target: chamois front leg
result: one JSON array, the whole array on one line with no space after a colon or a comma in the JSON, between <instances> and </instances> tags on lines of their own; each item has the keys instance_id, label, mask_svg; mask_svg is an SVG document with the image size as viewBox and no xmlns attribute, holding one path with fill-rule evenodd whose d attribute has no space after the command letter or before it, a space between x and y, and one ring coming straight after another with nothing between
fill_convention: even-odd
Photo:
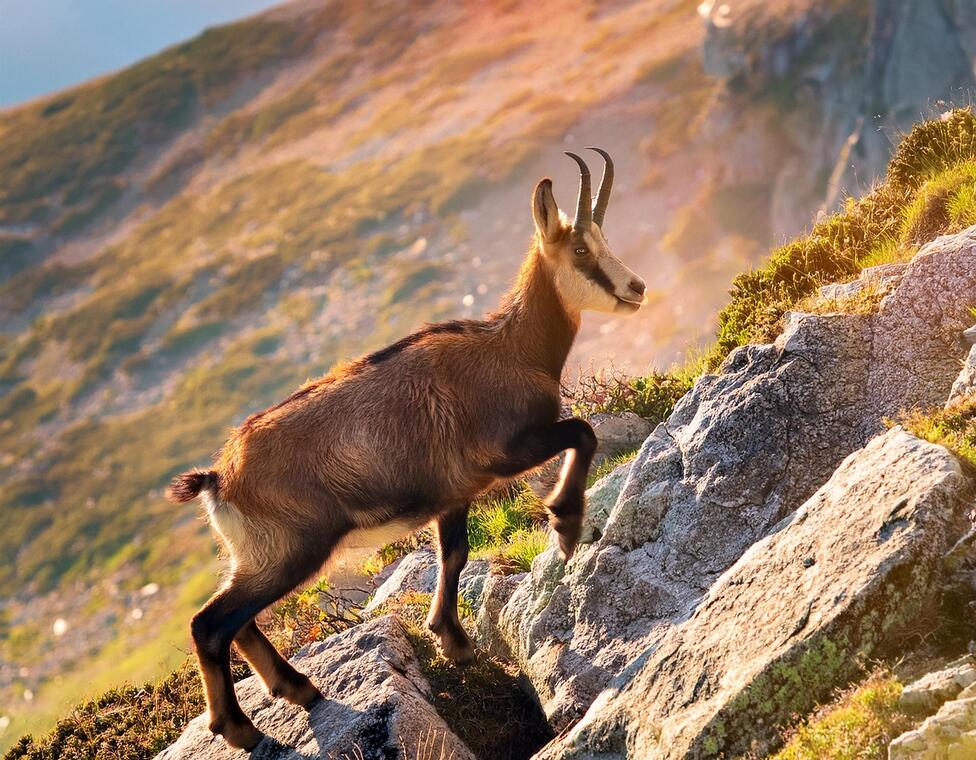
<instances>
[{"instance_id":1,"label":"chamois front leg","mask_svg":"<svg viewBox=\"0 0 976 760\"><path fill-rule=\"evenodd\" d=\"M509 477L541 465L563 451L568 452L559 482L546 503L550 516L550 523L557 534L562 557L568 561L573 555L581 531L587 475L597 446L597 440L591 426L583 420L575 418L560 421L550 425L531 428L518 436L509 448L509 460L500 467L498 474Z\"/></svg>"},{"instance_id":2,"label":"chamois front leg","mask_svg":"<svg viewBox=\"0 0 976 760\"><path fill-rule=\"evenodd\" d=\"M444 653L449 659L459 662L468 662L474 658L474 649L471 641L460 622L457 609L459 577L467 561L469 549L467 534L468 504L461 508L440 516L436 523L440 562L436 593L427 618L427 625L438 639Z\"/></svg>"}]
</instances>

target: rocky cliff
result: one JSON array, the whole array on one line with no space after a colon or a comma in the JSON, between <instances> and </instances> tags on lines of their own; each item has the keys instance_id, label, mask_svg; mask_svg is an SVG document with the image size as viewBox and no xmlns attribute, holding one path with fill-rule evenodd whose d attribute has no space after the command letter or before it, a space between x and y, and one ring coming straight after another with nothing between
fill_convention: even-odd
<instances>
[{"instance_id":1,"label":"rocky cliff","mask_svg":"<svg viewBox=\"0 0 976 760\"><path fill-rule=\"evenodd\" d=\"M619 495L610 511L592 514L594 540L564 568L552 550L540 557L495 618L484 620L532 675L557 727L578 718L601 689L639 654L659 645L663 636L701 604L702 596L747 549L770 532L826 482L842 460L882 431L884 419L913 406L945 403L966 352L959 335L973 321L967 305L976 302L976 229L929 244L899 275L900 280L874 314L792 314L776 344L744 347L731 354L717 375L705 375L645 442L625 478L618 478Z\"/></svg>"}]
</instances>

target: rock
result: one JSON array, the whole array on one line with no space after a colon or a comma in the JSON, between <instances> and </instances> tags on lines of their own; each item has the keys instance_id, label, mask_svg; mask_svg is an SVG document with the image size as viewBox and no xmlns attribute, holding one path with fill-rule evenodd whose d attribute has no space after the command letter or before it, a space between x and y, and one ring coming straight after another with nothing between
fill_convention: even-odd
<instances>
[{"instance_id":1,"label":"rock","mask_svg":"<svg viewBox=\"0 0 976 760\"><path fill-rule=\"evenodd\" d=\"M890 263L886 264L867 267L862 269L859 276L859 280L866 285L879 286L887 289L892 288L898 285L903 277L909 265L908 263Z\"/></svg>"},{"instance_id":2,"label":"rock","mask_svg":"<svg viewBox=\"0 0 976 760\"><path fill-rule=\"evenodd\" d=\"M620 495L591 543L582 545L567 567L551 551L543 553L495 618L478 621L483 635L511 653L531 679L557 731L579 718L596 696L633 659L653 648L671 627L688 616L715 581L755 542L763 538L828 480L841 461L884 430L883 420L908 407L942 405L949 394L963 351L957 336L972 321L966 305L976 302L976 232L976 228L929 243L905 269L900 283L883 299L876 314L789 315L784 332L773 345L747 345L732 352L717 375L704 375L646 440L620 483ZM612 499L612 492L600 494L605 503Z\"/></svg>"},{"instance_id":3,"label":"rock","mask_svg":"<svg viewBox=\"0 0 976 760\"><path fill-rule=\"evenodd\" d=\"M598 442L593 466L597 466L604 461L620 454L637 449L650 434L655 426L632 412L624 412L620 414L595 414L589 421L592 426Z\"/></svg>"},{"instance_id":4,"label":"rock","mask_svg":"<svg viewBox=\"0 0 976 760\"><path fill-rule=\"evenodd\" d=\"M596 701L584 719L571 732L539 754L538 758L673 758L736 757L749 752L764 757L778 737L777 727L829 696L835 685L855 676L862 660L890 654L938 596L932 586L962 515L967 483L956 460L948 451L895 428L848 457L829 480L805 504L754 545L716 581L685 620L665 630Z\"/></svg>"},{"instance_id":5,"label":"rock","mask_svg":"<svg viewBox=\"0 0 976 760\"><path fill-rule=\"evenodd\" d=\"M976 325L974 325L963 332L963 339L970 345L976 345Z\"/></svg>"},{"instance_id":6,"label":"rock","mask_svg":"<svg viewBox=\"0 0 976 760\"><path fill-rule=\"evenodd\" d=\"M945 703L937 714L925 720L919 727L896 738L889 746L888 760L972 760L976 755L976 684L972 684L959 694L959 698Z\"/></svg>"},{"instance_id":7,"label":"rock","mask_svg":"<svg viewBox=\"0 0 976 760\"><path fill-rule=\"evenodd\" d=\"M490 635L494 632L493 623L498 617L503 607L526 576L526 572L512 575L489 575L486 580L482 600L482 605L477 618L478 644L495 656L509 657L510 653L505 642L497 637ZM538 557L533 562L533 566L539 561Z\"/></svg>"},{"instance_id":8,"label":"rock","mask_svg":"<svg viewBox=\"0 0 976 760\"><path fill-rule=\"evenodd\" d=\"M877 0L875 12L888 18L892 29L888 52L888 59L881 91L888 108L902 128L907 128L918 119L918 104L941 99L952 100L952 93L974 86L972 60L965 50L952 12L935 11L929 3L906 3L901 0Z\"/></svg>"},{"instance_id":9,"label":"rock","mask_svg":"<svg viewBox=\"0 0 976 760\"><path fill-rule=\"evenodd\" d=\"M844 300L853 297L868 287L881 291L890 291L899 284L908 265L904 263L893 263L864 268L860 273L858 279L845 283L832 283L820 287L819 291L822 298L830 300Z\"/></svg>"},{"instance_id":10,"label":"rock","mask_svg":"<svg viewBox=\"0 0 976 760\"><path fill-rule=\"evenodd\" d=\"M363 611L367 613L375 612L384 604L397 596L409 591L431 594L436 590L438 567L437 553L428 548L421 548L402 558L394 571L374 593ZM461 574L459 585L460 594L475 608L480 604L481 592L490 567L487 560L477 559L468 562Z\"/></svg>"},{"instance_id":11,"label":"rock","mask_svg":"<svg viewBox=\"0 0 976 760\"><path fill-rule=\"evenodd\" d=\"M474 755L448 728L431 704L430 686L420 671L414 651L401 622L393 616L383 616L303 649L293 660L297 668L310 676L325 696L308 713L281 700L269 697L256 677L247 678L235 685L243 710L266 735L250 757L261 758L357 757L365 760L418 755L433 741L438 751L445 748L441 756L467 760L474 760ZM192 720L178 741L157 756L157 760L240 758L243 753L229 748L221 739L209 733L206 713Z\"/></svg>"},{"instance_id":12,"label":"rock","mask_svg":"<svg viewBox=\"0 0 976 760\"><path fill-rule=\"evenodd\" d=\"M846 283L833 283L826 285L820 287L820 294L823 299L840 301L851 298L861 292L864 287L864 283L860 280L856 280Z\"/></svg>"},{"instance_id":13,"label":"rock","mask_svg":"<svg viewBox=\"0 0 976 760\"><path fill-rule=\"evenodd\" d=\"M631 463L628 462L616 468L609 474L597 481L586 493L586 505L579 544L584 545L589 544L601 538L620 491L630 471ZM555 546L555 538L550 545Z\"/></svg>"},{"instance_id":14,"label":"rock","mask_svg":"<svg viewBox=\"0 0 976 760\"><path fill-rule=\"evenodd\" d=\"M899 706L903 711L918 715L931 715L946 701L954 698L967 687L976 682L976 664L972 657L968 656L950 664L942 670L930 673L906 686L899 699Z\"/></svg>"},{"instance_id":15,"label":"rock","mask_svg":"<svg viewBox=\"0 0 976 760\"><path fill-rule=\"evenodd\" d=\"M947 408L968 396L976 392L976 345L971 347L960 372L952 386L949 397L946 403Z\"/></svg>"}]
</instances>

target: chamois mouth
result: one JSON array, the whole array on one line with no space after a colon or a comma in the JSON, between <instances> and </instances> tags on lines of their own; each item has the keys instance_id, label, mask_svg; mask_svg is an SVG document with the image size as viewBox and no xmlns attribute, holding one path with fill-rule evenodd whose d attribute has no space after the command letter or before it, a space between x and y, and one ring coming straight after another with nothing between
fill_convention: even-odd
<instances>
[{"instance_id":1,"label":"chamois mouth","mask_svg":"<svg viewBox=\"0 0 976 760\"><path fill-rule=\"evenodd\" d=\"M635 312L641 308L646 302L646 296L636 300L625 298L615 295L615 297L618 303L618 307L622 307L628 311Z\"/></svg>"}]
</instances>

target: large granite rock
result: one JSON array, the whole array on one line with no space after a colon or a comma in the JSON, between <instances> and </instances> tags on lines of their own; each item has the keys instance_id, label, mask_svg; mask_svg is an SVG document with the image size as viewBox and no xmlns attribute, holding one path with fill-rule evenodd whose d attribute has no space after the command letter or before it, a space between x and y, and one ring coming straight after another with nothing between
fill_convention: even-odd
<instances>
[{"instance_id":1,"label":"large granite rock","mask_svg":"<svg viewBox=\"0 0 976 760\"><path fill-rule=\"evenodd\" d=\"M883 420L908 407L945 404L966 349L958 335L972 323L967 305L976 302L976 232L976 228L929 243L906 268L899 284L882 301L877 314L789 315L784 332L773 345L748 345L733 352L717 375L705 375L647 440L624 476L617 476L600 501L613 507L588 510L589 537L568 565L562 564L553 548L542 554L508 599L492 599L487 608L501 610L495 618L483 613L478 628L491 647L510 651L532 680L557 730L580 717L602 688L633 659L658 645L670 628L688 616L723 572L825 483L842 460L883 431ZM506 593L500 585L489 593Z\"/></svg>"},{"instance_id":2,"label":"large granite rock","mask_svg":"<svg viewBox=\"0 0 976 760\"><path fill-rule=\"evenodd\" d=\"M749 751L763 757L778 736L777 727L829 696L834 686L855 675L864 659L893 653L937 597L933 581L942 571L942 559L962 528L963 497L967 484L957 461L948 451L895 428L848 457L827 483L765 538L752 545L712 586L686 619L668 628L593 705L585 718L569 733L537 756L541 758L674 758L737 757Z\"/></svg>"},{"instance_id":3,"label":"large granite rock","mask_svg":"<svg viewBox=\"0 0 976 760\"><path fill-rule=\"evenodd\" d=\"M251 757L299 760L306 758L358 758L365 760L440 756L463 760L474 760L474 755L449 729L430 703L431 693L401 622L391 615L361 625L302 650L293 660L297 667L312 678L325 697L308 713L283 701L271 698L254 676L237 683L236 690L243 709L266 735ZM157 756L158 760L189 760L199 758L240 758L244 754L231 748L208 731L206 714L193 719L178 741Z\"/></svg>"}]
</instances>

